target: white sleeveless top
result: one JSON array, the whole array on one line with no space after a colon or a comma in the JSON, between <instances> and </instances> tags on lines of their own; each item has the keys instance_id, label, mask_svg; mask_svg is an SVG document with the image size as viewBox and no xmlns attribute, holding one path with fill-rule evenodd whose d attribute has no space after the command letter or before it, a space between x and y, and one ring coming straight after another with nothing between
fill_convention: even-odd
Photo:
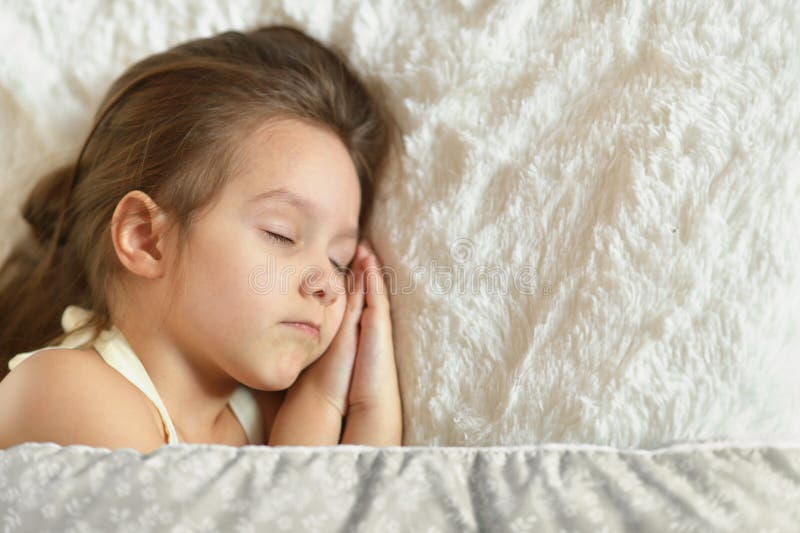
<instances>
[{"instance_id":1,"label":"white sleeveless top","mask_svg":"<svg viewBox=\"0 0 800 533\"><path fill-rule=\"evenodd\" d=\"M177 433L169 415L153 383L141 362L120 330L112 325L110 329L103 330L93 342L93 346L103 359L143 392L155 405L161 417L168 436L167 444L179 444ZM240 385L230 398L229 405L244 429L250 444L263 444L263 422L258 403L248 387ZM93 334L90 328L70 334L61 344L17 354L9 361L9 369L12 370L25 359L34 354L46 349L75 348L87 343ZM65 333L69 333L87 322L93 315L92 311L75 305L69 305L64 311L61 318L62 327Z\"/></svg>"}]
</instances>

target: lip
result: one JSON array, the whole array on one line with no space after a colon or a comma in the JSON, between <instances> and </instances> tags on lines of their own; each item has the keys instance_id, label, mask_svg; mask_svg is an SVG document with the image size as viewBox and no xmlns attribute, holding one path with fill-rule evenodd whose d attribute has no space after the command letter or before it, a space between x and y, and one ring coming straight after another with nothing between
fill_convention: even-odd
<instances>
[{"instance_id":1,"label":"lip","mask_svg":"<svg viewBox=\"0 0 800 533\"><path fill-rule=\"evenodd\" d=\"M285 322L281 323L284 324L307 334L317 337L319 336L319 326L312 323L306 322Z\"/></svg>"}]
</instances>

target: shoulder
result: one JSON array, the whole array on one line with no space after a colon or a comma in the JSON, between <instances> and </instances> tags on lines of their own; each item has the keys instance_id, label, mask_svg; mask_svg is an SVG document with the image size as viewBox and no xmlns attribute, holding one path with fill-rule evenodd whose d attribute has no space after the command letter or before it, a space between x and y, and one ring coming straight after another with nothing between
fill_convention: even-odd
<instances>
[{"instance_id":1,"label":"shoulder","mask_svg":"<svg viewBox=\"0 0 800 533\"><path fill-rule=\"evenodd\" d=\"M52 349L38 352L23 361L0 382L0 448L6 448L24 442L54 442L63 446L76 444L112 448L134 448L146 454L164 444L163 433L159 419L155 419L146 396L123 376L104 362L94 350Z\"/></svg>"}]
</instances>

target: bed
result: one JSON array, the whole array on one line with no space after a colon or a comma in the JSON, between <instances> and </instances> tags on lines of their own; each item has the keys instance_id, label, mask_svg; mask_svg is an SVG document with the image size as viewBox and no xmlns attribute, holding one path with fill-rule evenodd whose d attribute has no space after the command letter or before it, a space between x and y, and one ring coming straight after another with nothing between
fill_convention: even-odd
<instances>
[{"instance_id":1,"label":"bed","mask_svg":"<svg viewBox=\"0 0 800 533\"><path fill-rule=\"evenodd\" d=\"M18 209L37 176L72 156L107 85L130 63L189 38L270 23L294 25L343 52L369 85L380 91L403 131L404 153L397 155L377 193L378 213L367 232L378 254L397 276L390 298L404 417L403 447L234 447L182 444L150 453L31 442L0 451L0 527L1 531L800 531L800 131L800 12L792 2L631 2L603 1L293 2L120 0L54 4L38 1L0 4L0 76L0 258L28 231Z\"/></svg>"}]
</instances>

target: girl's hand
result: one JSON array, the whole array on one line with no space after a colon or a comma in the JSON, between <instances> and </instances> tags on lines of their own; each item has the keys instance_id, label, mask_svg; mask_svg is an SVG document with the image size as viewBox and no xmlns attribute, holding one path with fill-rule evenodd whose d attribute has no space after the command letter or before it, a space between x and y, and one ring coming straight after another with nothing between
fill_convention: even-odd
<instances>
[{"instance_id":1,"label":"girl's hand","mask_svg":"<svg viewBox=\"0 0 800 533\"><path fill-rule=\"evenodd\" d=\"M342 417L346 415L348 404L348 392L353 366L357 351L360 318L364 300L364 288L360 264L366 253L366 248L360 245L357 250L354 260L352 274L347 275L347 303L341 324L328 349L313 363L302 372L290 389L306 388L334 407Z\"/></svg>"},{"instance_id":2,"label":"girl's hand","mask_svg":"<svg viewBox=\"0 0 800 533\"><path fill-rule=\"evenodd\" d=\"M374 413L401 424L402 414L394 353L389 299L378 259L368 242L364 241L360 247L364 246L365 255L357 266L363 269L364 307L360 314L360 323L358 341L358 350L348 396L348 410Z\"/></svg>"}]
</instances>

